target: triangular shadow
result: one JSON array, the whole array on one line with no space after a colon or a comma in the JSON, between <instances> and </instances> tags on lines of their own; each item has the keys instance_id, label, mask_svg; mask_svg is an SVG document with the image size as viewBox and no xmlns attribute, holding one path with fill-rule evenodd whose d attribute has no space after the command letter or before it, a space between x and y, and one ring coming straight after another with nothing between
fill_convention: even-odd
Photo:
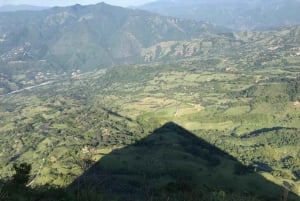
<instances>
[{"instance_id":1,"label":"triangular shadow","mask_svg":"<svg viewBox=\"0 0 300 201\"><path fill-rule=\"evenodd\" d=\"M281 200L284 193L283 187L277 185L267 180L259 174L254 172L254 168L248 167L243 165L233 157L227 153L214 146L173 122L170 122L157 129L151 134L139 141L124 148L116 150L103 157L72 183L69 187L75 191L79 187L90 187L112 195L116 195L121 200L151 200L150 197L164 193L192 192L196 191L201 192L197 195L202 196L207 192L214 192L235 193L246 196L253 196L258 197L262 200ZM289 194L289 200L300 200L295 194ZM200 197L194 200L201 200Z\"/></svg>"}]
</instances>

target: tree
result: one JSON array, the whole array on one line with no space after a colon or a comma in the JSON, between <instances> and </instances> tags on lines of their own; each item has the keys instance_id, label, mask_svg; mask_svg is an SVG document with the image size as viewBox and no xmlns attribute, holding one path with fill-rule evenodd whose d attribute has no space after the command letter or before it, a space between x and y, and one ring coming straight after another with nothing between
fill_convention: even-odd
<instances>
[{"instance_id":1,"label":"tree","mask_svg":"<svg viewBox=\"0 0 300 201\"><path fill-rule=\"evenodd\" d=\"M31 164L26 163L23 163L19 164L15 164L14 163L13 168L15 172L15 174L13 176L13 182L20 185L24 185L25 186L27 182L28 182L30 177L30 173L32 168Z\"/></svg>"},{"instance_id":2,"label":"tree","mask_svg":"<svg viewBox=\"0 0 300 201\"><path fill-rule=\"evenodd\" d=\"M80 168L81 171L85 172L92 166L94 162L93 160L94 152L88 147L83 147L82 150L83 154L80 154L80 150L78 150L79 146L77 149L70 153L71 160L73 164Z\"/></svg>"}]
</instances>

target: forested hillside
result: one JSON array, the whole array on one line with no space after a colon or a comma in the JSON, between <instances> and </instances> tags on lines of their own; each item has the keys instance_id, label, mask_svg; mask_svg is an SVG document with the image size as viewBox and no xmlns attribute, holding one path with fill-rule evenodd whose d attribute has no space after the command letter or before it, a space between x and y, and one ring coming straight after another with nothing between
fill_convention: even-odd
<instances>
[{"instance_id":1,"label":"forested hillside","mask_svg":"<svg viewBox=\"0 0 300 201\"><path fill-rule=\"evenodd\" d=\"M59 74L66 73L70 74L78 71L85 72L97 69L101 69L122 64L139 63L146 61L141 53L143 49L164 41L189 40L201 36L220 32L224 29L219 28L208 23L182 20L176 18L164 17L144 11L129 9L108 5L104 3L87 6L76 5L69 7L58 7L40 11L28 11L8 12L0 13L0 75L3 80L1 84L5 91L0 93L7 93L22 88L45 82Z\"/></svg>"}]
</instances>

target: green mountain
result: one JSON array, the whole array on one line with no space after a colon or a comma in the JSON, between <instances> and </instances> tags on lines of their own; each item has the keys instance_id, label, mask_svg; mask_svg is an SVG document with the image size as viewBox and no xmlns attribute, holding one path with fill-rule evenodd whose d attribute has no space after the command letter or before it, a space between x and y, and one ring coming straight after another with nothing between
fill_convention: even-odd
<instances>
[{"instance_id":1,"label":"green mountain","mask_svg":"<svg viewBox=\"0 0 300 201\"><path fill-rule=\"evenodd\" d=\"M4 92L8 92L28 86L45 82L48 78L64 72L69 73L75 71L88 71L101 68L105 68L122 64L139 63L144 62L144 58L141 54L142 48L147 48L163 41L167 41L188 40L212 33L216 33L222 30L210 24L191 21L187 21L169 17L164 17L154 14L148 12L111 6L103 3L95 5L85 6L77 5L69 7L58 7L41 11L25 11L0 13L0 70L2 79L1 84L4 88Z\"/></svg>"},{"instance_id":2,"label":"green mountain","mask_svg":"<svg viewBox=\"0 0 300 201\"><path fill-rule=\"evenodd\" d=\"M141 9L147 10L169 16L173 16L181 18L199 20L207 21L213 23L234 29L244 30L249 29L263 29L282 26L300 24L300 18L298 14L300 8L300 2L297 0L270 0L266 1L262 0L219 0L189 0L185 1L175 0L158 0L138 7Z\"/></svg>"},{"instance_id":3,"label":"green mountain","mask_svg":"<svg viewBox=\"0 0 300 201\"><path fill-rule=\"evenodd\" d=\"M148 48L144 48L141 53L145 62L162 61L167 61L179 59L185 59L201 57L212 55L216 55L230 57L236 57L236 55L247 52L250 47L253 55L254 53L257 63L262 59L260 57L268 57L266 52L277 54L271 48L279 48L294 49L295 52L298 47L300 34L300 26L294 26L292 27L279 29L271 31L243 31L224 34L213 35L213 34L186 41L172 41L162 42ZM265 56L263 55L265 51Z\"/></svg>"},{"instance_id":4,"label":"green mountain","mask_svg":"<svg viewBox=\"0 0 300 201\"><path fill-rule=\"evenodd\" d=\"M85 71L98 68L108 67L119 64L138 62L140 58L139 53L142 48L148 47L162 41L179 40L186 40L198 37L205 34L217 31L217 28L209 24L190 21L179 20L174 18L163 17L143 11L120 8L101 3L96 5L86 6L76 5L71 7L61 8L55 8L39 12L22 12L0 13L0 24L1 48L0 53L2 61L7 63L15 62L42 61L61 70L80 69ZM21 26L14 26L17 24Z\"/></svg>"}]
</instances>

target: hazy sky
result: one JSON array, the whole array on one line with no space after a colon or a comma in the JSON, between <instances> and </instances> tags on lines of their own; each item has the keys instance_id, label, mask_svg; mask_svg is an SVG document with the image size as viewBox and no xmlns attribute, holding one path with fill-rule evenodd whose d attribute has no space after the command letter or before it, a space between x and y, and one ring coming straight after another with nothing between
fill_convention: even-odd
<instances>
[{"instance_id":1,"label":"hazy sky","mask_svg":"<svg viewBox=\"0 0 300 201\"><path fill-rule=\"evenodd\" d=\"M1 5L16 4L25 4L43 6L63 6L77 4L84 4L82 5L89 4L93 4L98 3L103 1L109 4L123 6L129 6L142 4L148 2L155 1L153 0L0 0L0 7Z\"/></svg>"}]
</instances>

